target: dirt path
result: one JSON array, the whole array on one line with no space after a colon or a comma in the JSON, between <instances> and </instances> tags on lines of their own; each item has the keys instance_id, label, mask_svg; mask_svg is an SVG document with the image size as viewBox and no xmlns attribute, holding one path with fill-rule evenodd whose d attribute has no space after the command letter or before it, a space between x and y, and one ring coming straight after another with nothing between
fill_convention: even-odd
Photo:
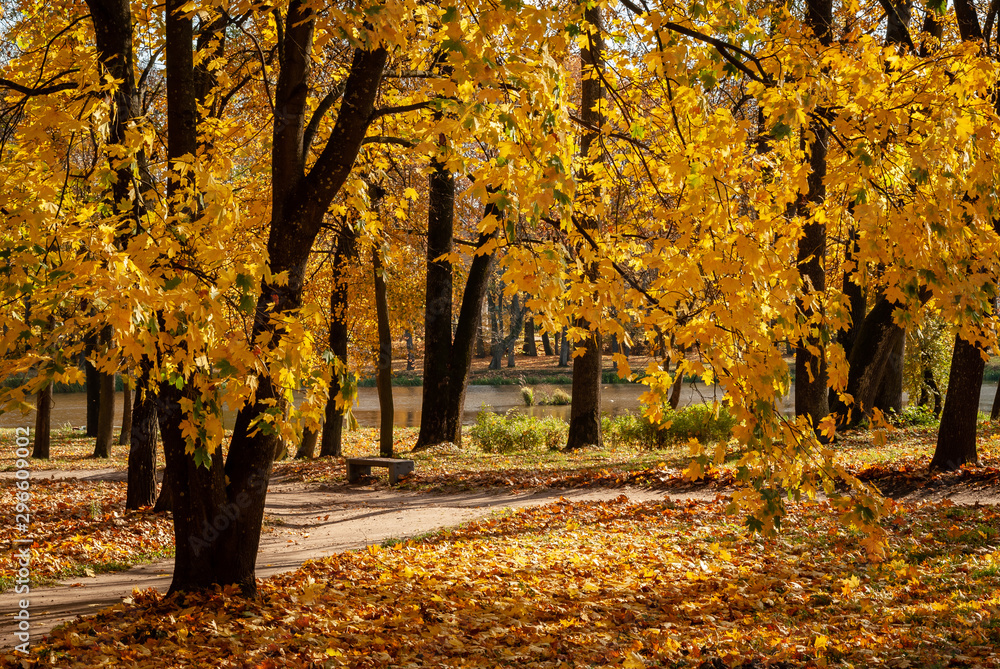
<instances>
[{"instance_id":1,"label":"dirt path","mask_svg":"<svg viewBox=\"0 0 1000 669\"><path fill-rule=\"evenodd\" d=\"M324 491L299 483L284 483L276 479L269 488L265 513L271 531L263 535L257 562L257 576L263 578L297 568L306 560L381 543L388 539L405 539L471 521L501 509L549 503L562 497L577 500L608 500L624 494L635 501L658 500L668 496L662 492L637 489L591 490L547 490L514 494L497 490L452 494L424 494L353 486L335 491ZM32 588L30 595L31 633L34 643L58 624L121 602L135 588L143 589L153 587L164 593L169 587L172 561L166 560L135 567L127 571L65 581L52 586ZM8 592L0 595L0 647L14 645L15 625L12 615L23 596ZM39 476L98 480L114 479L125 474L114 470L93 472L39 472Z\"/></svg>"}]
</instances>

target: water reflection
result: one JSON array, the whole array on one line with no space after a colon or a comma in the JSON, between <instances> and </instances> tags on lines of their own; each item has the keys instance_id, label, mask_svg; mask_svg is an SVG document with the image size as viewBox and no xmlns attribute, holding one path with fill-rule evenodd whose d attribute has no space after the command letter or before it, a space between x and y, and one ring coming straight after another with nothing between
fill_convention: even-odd
<instances>
[{"instance_id":1,"label":"water reflection","mask_svg":"<svg viewBox=\"0 0 1000 669\"><path fill-rule=\"evenodd\" d=\"M463 419L464 424L472 424L481 407L489 406L493 412L504 413L511 409L536 417L554 416L569 421L570 406L525 406L518 386L470 386L467 391ZM629 411L636 412L640 409L639 397L645 390L645 385L615 384L602 386L602 411L613 416ZM419 427L422 396L422 387L393 387L394 424L399 427ZM54 394L52 423L54 427L84 426L86 422L86 393ZM354 407L354 414L361 426L378 426L380 414L376 390L372 388L359 388L359 403ZM719 388L702 384L686 384L682 389L681 406L723 399ZM34 427L34 411L25 416L18 413L0 414L0 427L11 428L21 426ZM997 389L997 384L983 384L980 399L980 411L989 412ZM550 395L558 387L569 393L570 386L536 386L535 391L536 400L542 393ZM120 426L122 413L123 393L117 393L115 423ZM793 410L793 392L782 403L782 413L790 414ZM231 428L235 421L235 412L227 411L223 417L226 428Z\"/></svg>"}]
</instances>

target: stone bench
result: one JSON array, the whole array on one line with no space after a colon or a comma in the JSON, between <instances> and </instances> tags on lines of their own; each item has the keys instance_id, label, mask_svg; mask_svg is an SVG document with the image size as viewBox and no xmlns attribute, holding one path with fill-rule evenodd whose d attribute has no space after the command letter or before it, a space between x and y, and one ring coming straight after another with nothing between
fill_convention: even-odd
<instances>
[{"instance_id":1,"label":"stone bench","mask_svg":"<svg viewBox=\"0 0 1000 669\"><path fill-rule=\"evenodd\" d=\"M371 467L384 467L388 469L390 485L396 485L401 478L414 471L414 460L374 457L365 458L346 458L348 480L351 484L359 481L361 477L371 475Z\"/></svg>"}]
</instances>

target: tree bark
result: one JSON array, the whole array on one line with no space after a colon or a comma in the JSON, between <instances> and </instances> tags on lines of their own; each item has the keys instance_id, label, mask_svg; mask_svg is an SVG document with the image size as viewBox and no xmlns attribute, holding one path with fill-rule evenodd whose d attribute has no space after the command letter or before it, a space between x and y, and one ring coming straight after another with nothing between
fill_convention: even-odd
<instances>
[{"instance_id":1,"label":"tree bark","mask_svg":"<svg viewBox=\"0 0 1000 669\"><path fill-rule=\"evenodd\" d=\"M449 359L452 347L453 273L451 261L439 257L452 252L454 223L455 179L446 167L441 157L435 157L431 162L431 170L428 180L428 229L427 238L425 328L421 422L416 448L425 448L447 439L448 408L446 400L450 391ZM443 152L446 141L442 138L440 142Z\"/></svg>"},{"instance_id":2,"label":"tree bark","mask_svg":"<svg viewBox=\"0 0 1000 669\"><path fill-rule=\"evenodd\" d=\"M537 357L538 353L535 338L535 325L533 317L531 316L529 311L526 317L524 331L525 341L523 351L525 355L530 356Z\"/></svg>"},{"instance_id":3,"label":"tree bark","mask_svg":"<svg viewBox=\"0 0 1000 669\"><path fill-rule=\"evenodd\" d=\"M120 445L128 445L131 433L131 425L133 417L132 386L130 380L127 376L123 376L123 414L118 443Z\"/></svg>"},{"instance_id":4,"label":"tree bark","mask_svg":"<svg viewBox=\"0 0 1000 669\"><path fill-rule=\"evenodd\" d=\"M53 385L51 381L38 391L36 398L36 416L33 440L33 448L31 457L37 459L50 459L51 413L53 402Z\"/></svg>"},{"instance_id":5,"label":"tree bark","mask_svg":"<svg viewBox=\"0 0 1000 669\"><path fill-rule=\"evenodd\" d=\"M553 354L552 344L551 343L548 332L547 331L542 333L541 337L542 341L544 356L552 356Z\"/></svg>"},{"instance_id":6,"label":"tree bark","mask_svg":"<svg viewBox=\"0 0 1000 669\"><path fill-rule=\"evenodd\" d=\"M134 397L133 418L129 433L128 477L126 503L126 509L136 509L153 505L156 498L155 466L156 462L157 422L156 403L151 394L152 387L148 380L148 373L144 373L138 380Z\"/></svg>"},{"instance_id":7,"label":"tree bark","mask_svg":"<svg viewBox=\"0 0 1000 669\"><path fill-rule=\"evenodd\" d=\"M576 318L575 326L590 331L583 343L584 353L573 360L572 403L566 450L573 450L588 446L600 447L602 443L600 408L601 403L602 343L600 330L591 329L591 324L585 318ZM588 129L583 132L579 151L585 163L578 177L580 182L588 185L593 179L587 161L601 162L602 158L594 158L589 155L603 123L603 113L600 108L603 96L602 78L604 41L602 16L598 5L588 5L583 12L588 25L586 45L581 48L582 75L581 90L581 118ZM573 223L583 230L596 231L599 227L597 220L588 216ZM585 270L590 281L597 279L597 266L591 263ZM583 197L600 198L600 191L590 185ZM563 348L568 348L564 331Z\"/></svg>"},{"instance_id":8,"label":"tree bark","mask_svg":"<svg viewBox=\"0 0 1000 669\"><path fill-rule=\"evenodd\" d=\"M977 347L960 336L956 336L947 391L940 422L936 447L930 466L930 470L948 471L960 468L964 464L978 464L977 442L977 421L980 391L985 367L985 360Z\"/></svg>"},{"instance_id":9,"label":"tree bark","mask_svg":"<svg viewBox=\"0 0 1000 669\"><path fill-rule=\"evenodd\" d=\"M567 338L568 328L564 325L561 330L557 335L557 341L559 352L559 361L557 365L559 367L569 367L569 348Z\"/></svg>"},{"instance_id":10,"label":"tree bark","mask_svg":"<svg viewBox=\"0 0 1000 669\"><path fill-rule=\"evenodd\" d=\"M884 374L875 399L874 406L883 412L892 412L898 415L902 412L903 404L902 396L903 389L904 356L905 338L905 329L899 328L903 331L901 336L896 337L886 362Z\"/></svg>"},{"instance_id":11,"label":"tree bark","mask_svg":"<svg viewBox=\"0 0 1000 669\"><path fill-rule=\"evenodd\" d=\"M905 331L893 321L892 314L898 305L881 296L857 330L849 361L849 373L846 393L853 397L853 406L849 407L838 404L836 408L841 417L841 422L848 426L857 425L862 419L870 416L874 407L890 361L894 352L900 348L905 337Z\"/></svg>"},{"instance_id":12,"label":"tree bark","mask_svg":"<svg viewBox=\"0 0 1000 669\"><path fill-rule=\"evenodd\" d=\"M816 323L798 343L796 349L795 414L808 417L814 428L829 412L829 399L824 327ZM797 259L803 283L803 297L798 300L799 310L808 321L816 316L812 306L806 301L814 294L822 294L826 288L825 258L826 254L826 228L824 223L811 219L804 225L803 235L799 241ZM811 216L810 205L822 205L826 195L825 185L828 132L825 124L815 121L808 128L814 137L809 147L810 172L807 179L808 191L800 197L797 207L799 216L806 218ZM805 23L824 46L832 43L832 0L807 0Z\"/></svg>"},{"instance_id":13,"label":"tree bark","mask_svg":"<svg viewBox=\"0 0 1000 669\"><path fill-rule=\"evenodd\" d=\"M86 353L88 357L85 362L86 394L86 429L85 436L91 438L97 438L100 408L101 374L88 358L96 352L98 344L98 339L96 335L86 337Z\"/></svg>"},{"instance_id":14,"label":"tree bark","mask_svg":"<svg viewBox=\"0 0 1000 669\"><path fill-rule=\"evenodd\" d=\"M357 235L352 227L345 225L340 232L334 257L333 270L333 287L330 297L330 318L329 343L331 352L346 366L348 353L348 329L346 316L349 305L349 297L347 283L347 267L357 259ZM342 390L335 368L325 411L325 418L320 445L320 457L342 457L342 439L345 415L336 405L336 397Z\"/></svg>"},{"instance_id":15,"label":"tree bark","mask_svg":"<svg viewBox=\"0 0 1000 669\"><path fill-rule=\"evenodd\" d=\"M508 368L516 368L516 357L515 353L516 347L516 339L522 328L515 329L514 326L515 321L522 322L518 318L519 313L523 320L523 310L520 305L519 297L516 293L511 299L511 313L510 317L511 329L511 334L515 336L510 338L510 343L506 348L508 360L507 365Z\"/></svg>"},{"instance_id":16,"label":"tree bark","mask_svg":"<svg viewBox=\"0 0 1000 669\"><path fill-rule=\"evenodd\" d=\"M414 353L415 349L411 331L408 328L405 332L405 338L407 350L406 367L406 371L413 371L415 368L415 355Z\"/></svg>"},{"instance_id":17,"label":"tree bark","mask_svg":"<svg viewBox=\"0 0 1000 669\"><path fill-rule=\"evenodd\" d=\"M108 373L100 372L100 404L98 418L98 427L93 458L110 458L114 434L115 386L115 371ZM100 339L102 350L109 351L113 346L113 332L111 326L106 326L101 333Z\"/></svg>"},{"instance_id":18,"label":"tree bark","mask_svg":"<svg viewBox=\"0 0 1000 669\"><path fill-rule=\"evenodd\" d=\"M376 377L376 383L380 409L380 424L379 439L380 457L393 458L393 425L394 411L391 379L392 369L392 343L389 319L385 280L379 250L374 248L372 253L378 337L379 344Z\"/></svg>"},{"instance_id":19,"label":"tree bark","mask_svg":"<svg viewBox=\"0 0 1000 669\"><path fill-rule=\"evenodd\" d=\"M302 440L298 449L295 455L295 459L313 459L318 441L319 435L319 431L309 428L305 428Z\"/></svg>"}]
</instances>

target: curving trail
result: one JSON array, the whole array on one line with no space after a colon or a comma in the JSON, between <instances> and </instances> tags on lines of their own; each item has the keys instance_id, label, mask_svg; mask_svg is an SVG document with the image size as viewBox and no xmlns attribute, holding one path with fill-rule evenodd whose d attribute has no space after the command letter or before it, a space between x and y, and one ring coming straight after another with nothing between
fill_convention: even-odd
<instances>
[{"instance_id":1,"label":"curving trail","mask_svg":"<svg viewBox=\"0 0 1000 669\"><path fill-rule=\"evenodd\" d=\"M660 500L669 496L662 492L638 489L545 490L512 494L503 490L476 491L456 494L417 493L352 486L330 491L300 483L288 483L276 478L269 488L266 507L266 523L272 530L263 535L257 562L257 574L260 579L296 569L305 561L394 539L410 538L480 518L497 510L549 503L562 498L576 500L609 500L624 494L634 501ZM131 568L127 571L73 579L47 587L31 588L30 601L32 642L37 642L54 627L69 620L119 603L136 589L155 588L164 593L170 585L172 561L164 560ZM11 591L0 595L0 647L15 645L15 622L12 617L20 598ZM96 472L37 472L41 476L58 478L111 479L124 476L124 472L109 470ZM713 495L668 495L673 498L684 497L713 498Z\"/></svg>"}]
</instances>

